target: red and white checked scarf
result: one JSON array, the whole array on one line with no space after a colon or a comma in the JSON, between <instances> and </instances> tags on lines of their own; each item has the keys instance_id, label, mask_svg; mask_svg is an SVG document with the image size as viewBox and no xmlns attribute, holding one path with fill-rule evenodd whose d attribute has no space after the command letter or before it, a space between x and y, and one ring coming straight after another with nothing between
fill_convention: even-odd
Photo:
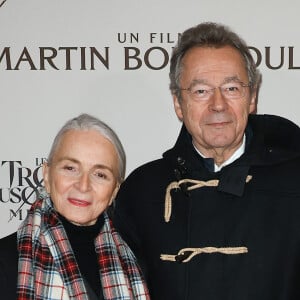
<instances>
[{"instance_id":1,"label":"red and white checked scarf","mask_svg":"<svg viewBox=\"0 0 300 300\"><path fill-rule=\"evenodd\" d=\"M50 197L45 199L38 199L32 206L25 221L23 222L18 231L18 245L19 255L17 292L18 300L39 300L43 299L60 300L64 299L81 300L88 300L88 295L73 252L65 231L54 209ZM106 213L104 213L105 222L103 228L95 240L95 250L98 255L99 269L104 298L108 300L150 300L149 294L136 260L132 252L113 227Z\"/></svg>"}]
</instances>

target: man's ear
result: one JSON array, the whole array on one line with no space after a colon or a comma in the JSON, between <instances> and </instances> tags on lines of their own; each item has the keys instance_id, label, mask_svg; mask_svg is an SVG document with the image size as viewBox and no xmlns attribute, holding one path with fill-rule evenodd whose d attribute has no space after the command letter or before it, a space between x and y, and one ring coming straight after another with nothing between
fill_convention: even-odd
<instances>
[{"instance_id":1,"label":"man's ear","mask_svg":"<svg viewBox=\"0 0 300 300\"><path fill-rule=\"evenodd\" d=\"M250 99L249 108L249 112L250 114L253 113L255 114L257 111L257 92L256 90L254 91L253 92Z\"/></svg>"},{"instance_id":2,"label":"man's ear","mask_svg":"<svg viewBox=\"0 0 300 300\"><path fill-rule=\"evenodd\" d=\"M174 93L173 95L173 99L174 109L177 116L180 121L184 120L183 119L183 116L180 102L178 98Z\"/></svg>"}]
</instances>

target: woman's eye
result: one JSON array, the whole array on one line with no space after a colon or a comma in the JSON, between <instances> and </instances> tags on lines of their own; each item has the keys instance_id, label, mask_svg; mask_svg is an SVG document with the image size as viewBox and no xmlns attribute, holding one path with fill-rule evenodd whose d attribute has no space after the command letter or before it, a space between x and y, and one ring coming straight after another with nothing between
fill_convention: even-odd
<instances>
[{"instance_id":1,"label":"woman's eye","mask_svg":"<svg viewBox=\"0 0 300 300\"><path fill-rule=\"evenodd\" d=\"M78 176L79 172L79 169L75 166L68 164L61 164L63 165L58 165L57 167L57 171L62 174L66 176Z\"/></svg>"},{"instance_id":2,"label":"woman's eye","mask_svg":"<svg viewBox=\"0 0 300 300\"><path fill-rule=\"evenodd\" d=\"M96 172L95 175L97 178L102 179L106 179L107 177L107 175L105 173L101 172Z\"/></svg>"},{"instance_id":3,"label":"woman's eye","mask_svg":"<svg viewBox=\"0 0 300 300\"><path fill-rule=\"evenodd\" d=\"M62 171L65 173L74 175L78 173L78 171L76 167L74 166L69 165L65 165L62 167Z\"/></svg>"},{"instance_id":4,"label":"woman's eye","mask_svg":"<svg viewBox=\"0 0 300 300\"><path fill-rule=\"evenodd\" d=\"M76 169L75 168L71 166L64 166L63 169L68 171L72 171Z\"/></svg>"}]
</instances>

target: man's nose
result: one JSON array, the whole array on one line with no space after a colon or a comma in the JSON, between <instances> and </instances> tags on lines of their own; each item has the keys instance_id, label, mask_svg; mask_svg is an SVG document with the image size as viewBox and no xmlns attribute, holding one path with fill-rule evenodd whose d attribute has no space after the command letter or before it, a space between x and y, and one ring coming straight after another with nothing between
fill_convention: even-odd
<instances>
[{"instance_id":1,"label":"man's nose","mask_svg":"<svg viewBox=\"0 0 300 300\"><path fill-rule=\"evenodd\" d=\"M219 112L222 111L226 110L228 104L226 99L223 95L220 87L216 87L212 92L213 92L211 96L209 102L210 100L209 106L210 110Z\"/></svg>"}]
</instances>

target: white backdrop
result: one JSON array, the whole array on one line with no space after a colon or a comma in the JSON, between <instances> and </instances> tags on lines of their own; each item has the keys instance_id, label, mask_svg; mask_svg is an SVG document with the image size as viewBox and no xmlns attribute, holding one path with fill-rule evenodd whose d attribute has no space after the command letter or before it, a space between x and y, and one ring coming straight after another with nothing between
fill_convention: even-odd
<instances>
[{"instance_id":1,"label":"white backdrop","mask_svg":"<svg viewBox=\"0 0 300 300\"><path fill-rule=\"evenodd\" d=\"M33 187L41 183L40 164L46 156L56 132L66 120L83 112L91 113L106 122L115 129L123 143L127 154L127 174L142 163L160 157L163 152L174 144L181 124L176 119L168 86L168 57L180 32L203 21L216 21L228 25L245 39L249 45L258 50L252 51L264 78L259 97L258 113L278 114L300 124L300 95L299 82L300 64L299 11L300 5L298 0L281 1L255 0L249 2L230 0L221 3L216 0L191 1L163 0L124 0L116 1L86 0L82 1L72 0L0 0L0 171L0 238L14 231L25 216L30 203L34 200Z\"/></svg>"}]
</instances>

